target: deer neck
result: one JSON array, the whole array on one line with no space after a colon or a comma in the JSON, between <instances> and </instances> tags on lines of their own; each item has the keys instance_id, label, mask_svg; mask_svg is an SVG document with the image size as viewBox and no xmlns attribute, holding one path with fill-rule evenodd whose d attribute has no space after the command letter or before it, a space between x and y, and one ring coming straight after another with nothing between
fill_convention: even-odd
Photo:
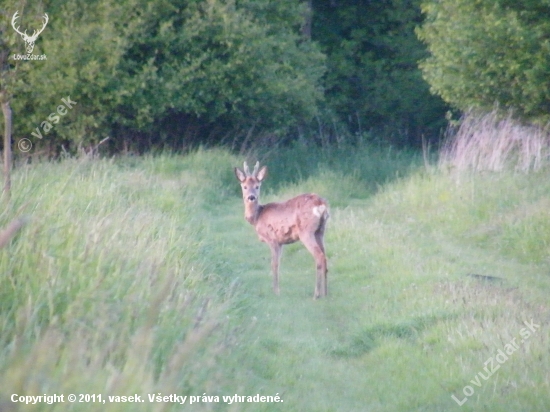
<instances>
[{"instance_id":1,"label":"deer neck","mask_svg":"<svg viewBox=\"0 0 550 412\"><path fill-rule=\"evenodd\" d=\"M263 207L263 206L259 205L258 202L245 202L245 219L251 224L255 226L259 217L260 214Z\"/></svg>"}]
</instances>

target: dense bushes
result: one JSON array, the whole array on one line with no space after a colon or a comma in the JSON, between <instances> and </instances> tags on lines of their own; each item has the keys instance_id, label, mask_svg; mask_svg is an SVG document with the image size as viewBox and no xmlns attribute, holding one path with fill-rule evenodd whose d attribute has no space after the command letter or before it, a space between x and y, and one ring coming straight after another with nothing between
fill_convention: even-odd
<instances>
[{"instance_id":1,"label":"dense bushes","mask_svg":"<svg viewBox=\"0 0 550 412\"><path fill-rule=\"evenodd\" d=\"M299 30L304 8L294 2L212 0L208 1L159 0L154 2L138 0L119 1L105 0L95 2L50 0L41 9L39 5L26 6L24 25L31 28L35 18L49 12L50 22L37 41L34 53L46 54L47 61L22 61L11 59L3 68L3 73L10 74L10 81L3 81L2 88L11 90L14 115L14 133L16 137L30 137L31 133L58 104L59 99L68 95L79 103L76 109L59 123L44 140L87 144L114 133L117 137L142 136L155 130L157 140L172 131L175 117L180 121L178 132L180 140L190 130L199 128L203 140L209 131L215 138L255 127L260 131L276 133L300 121L305 122L312 118L323 95L320 79L324 72L324 57L314 44L302 37ZM12 1L3 8L1 25L9 36L16 36L9 26L12 14L23 7L20 1ZM10 55L23 52L23 41L14 41L9 48Z\"/></svg>"},{"instance_id":2,"label":"dense bushes","mask_svg":"<svg viewBox=\"0 0 550 412\"><path fill-rule=\"evenodd\" d=\"M427 43L430 55L421 65L425 76L434 91L458 109L467 110L474 107L489 112L496 105L505 112L514 107L517 115L526 120L545 123L549 121L550 95L550 23L548 19L550 4L547 0L531 0L526 2L474 0L449 0L435 1L423 1L423 10L426 17L424 25L418 32L421 39Z\"/></svg>"},{"instance_id":3,"label":"dense bushes","mask_svg":"<svg viewBox=\"0 0 550 412\"><path fill-rule=\"evenodd\" d=\"M528 121L547 122L550 97L549 68L550 48L547 0L533 0L519 4L509 1L393 0L385 3L348 1L330 2L313 1L223 0L99 0L95 2L50 0L29 4L21 0L4 0L0 8L0 90L3 100L11 100L14 116L14 138L29 137L35 146L91 144L111 135L110 144L120 147L163 145L179 148L199 143L249 142L262 137L271 142L281 136L329 139L354 134L365 136L369 132L402 144L417 144L422 137L438 136L447 107L440 98L461 111L477 108L483 110L515 108L515 114ZM14 11L19 11L21 28L32 32L46 11L50 17L48 25L37 39L34 53L47 55L47 60L23 61L12 58L25 50L23 42L10 26ZM40 139L30 135L67 95L80 104ZM418 67L419 60L426 81Z\"/></svg>"}]
</instances>

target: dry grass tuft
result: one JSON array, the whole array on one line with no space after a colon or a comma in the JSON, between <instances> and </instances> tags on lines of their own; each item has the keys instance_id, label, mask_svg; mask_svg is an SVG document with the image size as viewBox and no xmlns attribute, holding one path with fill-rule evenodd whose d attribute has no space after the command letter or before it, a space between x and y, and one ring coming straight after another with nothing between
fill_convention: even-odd
<instances>
[{"instance_id":1,"label":"dry grass tuft","mask_svg":"<svg viewBox=\"0 0 550 412\"><path fill-rule=\"evenodd\" d=\"M451 168L461 171L469 170L476 171L502 171L506 169L511 169L527 173L539 170L546 165L550 154L550 134L548 129L532 125L523 125L513 118L510 112L505 118L494 111L484 115L473 112L466 113L461 119L457 128L450 128L448 132L448 138L440 153L440 167L447 169Z\"/></svg>"}]
</instances>

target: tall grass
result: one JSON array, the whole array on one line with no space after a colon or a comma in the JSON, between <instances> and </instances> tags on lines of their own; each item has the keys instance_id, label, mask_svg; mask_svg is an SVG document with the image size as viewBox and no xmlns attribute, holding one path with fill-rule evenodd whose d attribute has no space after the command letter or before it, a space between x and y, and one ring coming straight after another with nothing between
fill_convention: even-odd
<instances>
[{"instance_id":1,"label":"tall grass","mask_svg":"<svg viewBox=\"0 0 550 412\"><path fill-rule=\"evenodd\" d=\"M507 169L512 169L523 172L536 171L547 165L550 154L550 135L547 128L531 125L523 125L513 118L511 113L505 117L494 111L484 115L473 112L466 113L461 119L457 128L449 129L448 137L440 156L440 165L445 168L452 167L459 171L471 170L476 171L503 171Z\"/></svg>"},{"instance_id":2,"label":"tall grass","mask_svg":"<svg viewBox=\"0 0 550 412\"><path fill-rule=\"evenodd\" d=\"M231 299L230 282L211 272L212 267L203 257L205 221L199 212L205 192L218 185L216 176L196 172L194 162L201 157L200 152L183 162L171 156L113 161L66 160L59 164L47 163L25 167L15 172L13 201L0 217L0 227L23 211L29 219L28 225L0 253L0 364L1 410L19 408L8 400L11 394L36 395L47 393L100 393L107 395L190 392L203 392L217 381L214 373L210 373L224 346L225 333L221 333L226 302ZM149 402L121 408L127 410L152 410ZM77 404L78 410L97 410L97 404ZM173 403L155 404L154 410L176 408ZM67 410L70 404L53 404L49 410ZM186 167L193 171L192 178L182 170L179 175L172 170ZM161 174L171 169L171 180ZM110 405L110 410L121 409L116 405Z\"/></svg>"},{"instance_id":3,"label":"tall grass","mask_svg":"<svg viewBox=\"0 0 550 412\"><path fill-rule=\"evenodd\" d=\"M550 158L550 134L547 128L534 125L523 125L513 118L511 112L505 117L494 111L484 115L471 112L465 114L459 123L458 128L450 131L447 141L440 153L439 171L451 171L454 178L439 189L427 188L428 192L434 193L434 189L440 198L448 200L455 211L459 208L469 212L467 216L457 214L456 228L469 226L470 241L473 239L523 261L541 263L547 261L550 242L550 219L548 199L549 188L546 175ZM447 208L439 205L429 218L447 213ZM446 173L441 173L436 180L440 182L445 179ZM498 173L485 176L482 172L488 171ZM517 176L517 172L531 176Z\"/></svg>"},{"instance_id":4,"label":"tall grass","mask_svg":"<svg viewBox=\"0 0 550 412\"><path fill-rule=\"evenodd\" d=\"M379 188L388 183L413 173L421 166L422 159L419 153L412 150L399 150L389 146L361 143L355 145L342 143L336 146L330 146L321 148L299 141L289 147L283 148L275 152L257 153L248 154L251 162L257 159L269 166L269 176L263 189L267 195L283 187L287 189L280 196L284 197L294 195L298 190L309 191L316 191L320 193L332 194L332 204L339 205L341 201L346 202L350 199L364 199L368 198L377 192Z\"/></svg>"},{"instance_id":5,"label":"tall grass","mask_svg":"<svg viewBox=\"0 0 550 412\"><path fill-rule=\"evenodd\" d=\"M281 269L281 296L273 296L269 274L269 251L243 219L241 192L231 169L246 160L222 150L201 150L185 155L86 161L70 159L54 164L39 164L18 169L14 176L14 191L10 205L0 216L0 228L24 214L28 222L0 251L0 410L122 410L349 411L489 411L548 410L550 406L550 322L547 299L550 283L547 272L550 237L548 198L550 182L546 168L525 175L508 169L499 173L464 173L457 180L454 173L424 167L419 154L372 146L317 148L301 144L289 149L248 155L249 163L258 159L269 166L269 175L263 186L263 201L278 201L304 191L316 191L331 203L331 216L325 237L329 266L329 297L319 302L311 299L315 268L310 254L299 244L286 246ZM10 402L10 394L97 393L107 395L160 394L167 395L280 395L285 403L197 403L189 407L168 403L22 405ZM483 363L511 340L531 319L540 326L489 381L485 379L461 408L450 396L463 398L463 388L487 365Z\"/></svg>"}]
</instances>

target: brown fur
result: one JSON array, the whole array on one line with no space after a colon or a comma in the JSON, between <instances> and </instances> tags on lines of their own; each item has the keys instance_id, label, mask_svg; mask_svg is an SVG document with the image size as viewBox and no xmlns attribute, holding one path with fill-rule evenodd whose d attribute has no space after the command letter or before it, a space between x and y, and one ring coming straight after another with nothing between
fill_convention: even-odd
<instances>
[{"instance_id":1,"label":"brown fur","mask_svg":"<svg viewBox=\"0 0 550 412\"><path fill-rule=\"evenodd\" d=\"M328 294L327 280L327 265L323 237L329 215L328 203L322 198L315 194L302 194L284 202L269 203L264 205L259 204L260 187L267 174L267 166L259 170L258 162L251 174L245 161L243 170L235 167L235 174L241 185L245 210L245 219L254 226L260 240L268 244L271 250L271 264L273 275L273 288L275 293L279 295L279 264L283 245L301 241L314 258L316 263L316 281L314 299Z\"/></svg>"}]
</instances>

